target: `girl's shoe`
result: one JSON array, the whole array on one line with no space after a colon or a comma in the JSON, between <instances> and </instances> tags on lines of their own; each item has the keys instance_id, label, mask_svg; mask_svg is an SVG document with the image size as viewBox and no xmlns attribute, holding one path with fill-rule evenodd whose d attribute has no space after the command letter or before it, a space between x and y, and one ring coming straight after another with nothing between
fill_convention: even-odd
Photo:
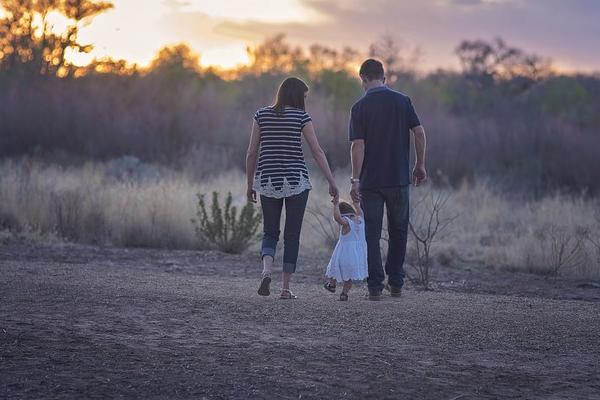
<instances>
[{"instance_id":1,"label":"girl's shoe","mask_svg":"<svg viewBox=\"0 0 600 400\"><path fill-rule=\"evenodd\" d=\"M335 293L336 291L336 285L331 285L331 284L329 281L325 283L323 287L328 291L332 293Z\"/></svg>"},{"instance_id":2,"label":"girl's shoe","mask_svg":"<svg viewBox=\"0 0 600 400\"><path fill-rule=\"evenodd\" d=\"M298 297L292 293L291 290L287 289L282 289L279 299L286 300L291 299L295 299Z\"/></svg>"},{"instance_id":3,"label":"girl's shoe","mask_svg":"<svg viewBox=\"0 0 600 400\"><path fill-rule=\"evenodd\" d=\"M340 295L340 296L339 300L342 301L348 301L348 294L343 292Z\"/></svg>"},{"instance_id":4,"label":"girl's shoe","mask_svg":"<svg viewBox=\"0 0 600 400\"><path fill-rule=\"evenodd\" d=\"M262 278L261 283L258 290L258 294L261 296L269 296L270 294L270 288L271 278L270 274L264 274Z\"/></svg>"}]
</instances>

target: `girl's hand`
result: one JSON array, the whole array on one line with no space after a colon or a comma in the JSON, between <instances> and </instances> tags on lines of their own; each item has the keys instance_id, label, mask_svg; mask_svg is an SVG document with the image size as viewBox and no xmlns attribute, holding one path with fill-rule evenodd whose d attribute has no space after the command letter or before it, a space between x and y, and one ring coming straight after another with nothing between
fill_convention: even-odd
<instances>
[{"instance_id":1,"label":"girl's hand","mask_svg":"<svg viewBox=\"0 0 600 400\"><path fill-rule=\"evenodd\" d=\"M252 203L256 203L257 201L256 191L250 186L248 186L247 191L247 196L248 202Z\"/></svg>"}]
</instances>

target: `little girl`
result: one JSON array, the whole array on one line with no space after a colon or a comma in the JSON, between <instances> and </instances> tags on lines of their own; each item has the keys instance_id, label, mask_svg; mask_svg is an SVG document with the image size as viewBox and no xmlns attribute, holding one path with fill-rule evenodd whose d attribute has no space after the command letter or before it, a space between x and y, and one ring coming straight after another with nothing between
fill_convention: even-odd
<instances>
[{"instance_id":1,"label":"little girl","mask_svg":"<svg viewBox=\"0 0 600 400\"><path fill-rule=\"evenodd\" d=\"M359 203L350 204L346 202L340 202L334 199L334 220L340 224L340 235L326 270L326 276L330 280L323 285L325 289L333 293L336 291L336 285L337 281L343 281L343 288L339 300L344 301L348 301L348 293L352 285L352 280L363 280L368 276L367 263L367 250L365 238L365 226L362 210Z\"/></svg>"}]
</instances>

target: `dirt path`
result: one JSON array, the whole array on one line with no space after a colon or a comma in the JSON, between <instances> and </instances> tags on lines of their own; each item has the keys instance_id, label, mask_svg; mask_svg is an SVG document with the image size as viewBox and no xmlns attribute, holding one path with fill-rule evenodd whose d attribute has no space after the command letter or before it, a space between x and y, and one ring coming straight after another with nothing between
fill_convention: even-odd
<instances>
[{"instance_id":1,"label":"dirt path","mask_svg":"<svg viewBox=\"0 0 600 400\"><path fill-rule=\"evenodd\" d=\"M600 302L407 290L402 298L373 303L361 299L362 290L353 291L349 302L341 303L318 287L317 266L304 265L305 273L298 275L295 290L301 298L291 302L257 297L255 273L248 265L248 256L225 257L217 253L206 253L103 249L91 247L38 247L9 245L0 248L0 398L195 398L326 399L331 398L376 399L600 399Z\"/></svg>"}]
</instances>

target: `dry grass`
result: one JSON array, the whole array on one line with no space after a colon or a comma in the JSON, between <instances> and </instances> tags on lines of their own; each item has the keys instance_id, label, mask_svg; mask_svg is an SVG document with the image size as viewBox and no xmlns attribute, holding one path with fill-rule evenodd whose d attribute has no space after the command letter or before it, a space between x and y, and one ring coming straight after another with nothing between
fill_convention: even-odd
<instances>
[{"instance_id":1,"label":"dry grass","mask_svg":"<svg viewBox=\"0 0 600 400\"><path fill-rule=\"evenodd\" d=\"M594 213L598 206L598 201L557 195L544 198L538 201L522 201L509 199L496 191L488 184L479 184L471 187L466 186L456 192L450 202L452 209L460 214L460 218L452 228L452 234L445 239L444 246L455 251L468 261L478 262L489 266L520 270L551 275L556 272L556 260L559 255L555 253L557 246L578 247L577 254L570 257L571 261L562 266L560 273L583 277L600 277L600 266L597 259L593 258L593 246L589 241L581 240L582 235L598 235L600 227L594 223ZM560 232L560 238L550 234L552 232Z\"/></svg>"},{"instance_id":2,"label":"dry grass","mask_svg":"<svg viewBox=\"0 0 600 400\"><path fill-rule=\"evenodd\" d=\"M183 176L167 172L143 178L122 176L115 177L111 170L104 165L88 164L80 168L64 168L31 164L7 162L0 167L0 225L20 235L40 237L59 237L67 240L88 243L108 244L120 246L185 248L198 249L206 246L198 242L191 220L195 215L197 202L196 193L208 193L214 189L221 190L234 186L229 183L238 176L227 175L202 183L197 183ZM236 202L242 203L238 195Z\"/></svg>"},{"instance_id":3,"label":"dry grass","mask_svg":"<svg viewBox=\"0 0 600 400\"><path fill-rule=\"evenodd\" d=\"M41 240L61 240L120 246L202 249L208 245L198 242L191 219L196 215L196 193L233 192L235 205L244 204L245 180L241 172L233 172L199 182L191 178L191 174L178 173L141 164L123 174L115 174L115 169L123 171L113 164L87 164L81 167L65 168L31 162L6 161L0 165L0 231L5 231L0 237L3 241L8 230L14 235ZM452 191L446 207L448 215L460 215L432 247L432 255L436 261L435 268L464 263L549 274L556 272L556 256L551 249L562 247L548 232L558 232L567 248L571 250L574 240L584 234L591 239L578 241L577 260L560 266L559 274L587 278L600 278L600 256L596 246L600 233L600 225L595 218L598 201L558 196L549 197L533 202L511 200L496 191L492 185L482 183ZM325 186L315 174L309 205L312 212L308 213L303 230L302 248L312 254L329 255L332 247L330 217L331 207ZM420 196L431 187L412 189L412 196ZM348 189L344 181L340 185L344 194ZM349 175L339 171L340 178Z\"/></svg>"}]
</instances>

